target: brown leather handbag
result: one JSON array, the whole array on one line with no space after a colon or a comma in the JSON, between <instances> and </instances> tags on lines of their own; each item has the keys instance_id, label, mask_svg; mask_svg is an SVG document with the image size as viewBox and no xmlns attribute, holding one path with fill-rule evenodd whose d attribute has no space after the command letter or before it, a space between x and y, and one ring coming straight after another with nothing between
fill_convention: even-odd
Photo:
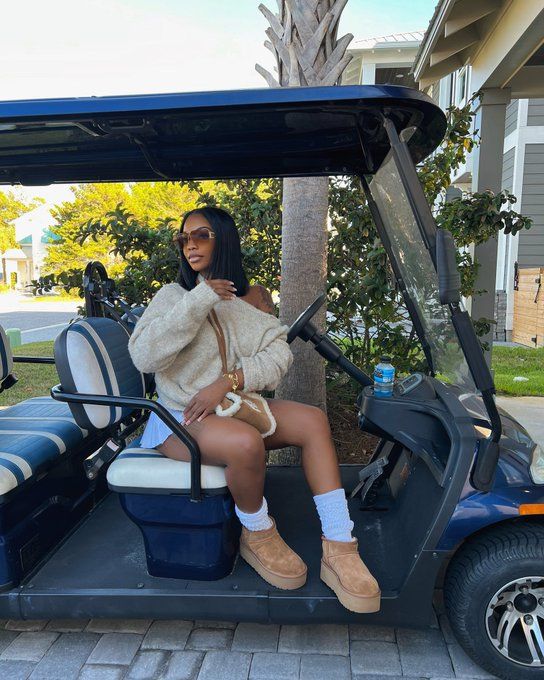
<instances>
[{"instance_id":1,"label":"brown leather handbag","mask_svg":"<svg viewBox=\"0 0 544 680\"><path fill-rule=\"evenodd\" d=\"M255 427L264 438L274 433L276 429L276 421L265 399L260 395L254 392L236 391L238 392L229 391L215 410L216 415L223 417L233 417L243 421ZM226 343L224 333L214 309L208 315L208 319L216 335L222 364L223 375L229 373L226 354Z\"/></svg>"}]
</instances>

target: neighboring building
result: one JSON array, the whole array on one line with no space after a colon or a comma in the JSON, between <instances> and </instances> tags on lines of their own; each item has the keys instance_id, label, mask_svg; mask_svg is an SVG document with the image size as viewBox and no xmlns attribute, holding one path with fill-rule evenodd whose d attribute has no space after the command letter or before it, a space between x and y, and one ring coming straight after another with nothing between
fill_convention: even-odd
<instances>
[{"instance_id":1,"label":"neighboring building","mask_svg":"<svg viewBox=\"0 0 544 680\"><path fill-rule=\"evenodd\" d=\"M473 92L481 91L483 96L476 109L475 127L479 130L481 142L453 180L460 188L475 191L509 189L518 199L516 210L533 219L534 227L514 237L502 235L475 248L475 256L481 265L476 287L488 292L473 299L471 309L473 318L498 316L498 339L508 339L512 331L513 311L514 263L522 267L544 266L544 0L439 0L414 62L414 78L444 109L452 102L461 106Z\"/></svg>"},{"instance_id":2,"label":"neighboring building","mask_svg":"<svg viewBox=\"0 0 544 680\"><path fill-rule=\"evenodd\" d=\"M534 221L531 230L524 230L515 236L499 233L496 272L495 340L511 340L513 324L514 282L516 263L520 268L533 267L544 267L544 99L513 99L506 107L501 182L499 187L516 195L517 202L513 208ZM463 106L473 93L471 85L471 68L467 65L427 88L444 110L452 104ZM473 154L469 154L465 165L458 169L452 179L454 186L464 191L471 191L473 179Z\"/></svg>"},{"instance_id":3,"label":"neighboring building","mask_svg":"<svg viewBox=\"0 0 544 680\"><path fill-rule=\"evenodd\" d=\"M501 184L503 188L512 192L518 199L515 209L532 219L533 225L530 230L524 230L515 236L499 234L496 286L497 292L497 329L499 333L504 326L504 335L502 339L511 339L513 325L515 265L521 268L534 267L544 267L544 98L537 99L514 99L507 107Z\"/></svg>"},{"instance_id":4,"label":"neighboring building","mask_svg":"<svg viewBox=\"0 0 544 680\"><path fill-rule=\"evenodd\" d=\"M478 108L476 126L482 134L482 147L469 155L465 165L456 172L449 196L459 195L455 190L470 191L507 189L518 198L515 209L533 220L534 227L515 236L500 234L497 245L492 242L476 248L476 257L482 263L479 287L491 292L468 306L475 317L495 315L497 323L493 333L496 340L510 339L513 321L513 297L515 263L520 267L544 267L544 0L439 0L427 32L417 31L358 41L347 51L354 56L343 75L342 84L392 84L421 87L444 109L451 105L464 106L476 89L484 91L483 105Z\"/></svg>"},{"instance_id":5,"label":"neighboring building","mask_svg":"<svg viewBox=\"0 0 544 680\"><path fill-rule=\"evenodd\" d=\"M424 34L422 30L357 41L356 40L348 51L353 57L342 77L342 85L365 84L391 84L417 87L411 72L414 59Z\"/></svg>"},{"instance_id":6,"label":"neighboring building","mask_svg":"<svg viewBox=\"0 0 544 680\"><path fill-rule=\"evenodd\" d=\"M20 281L27 281L28 273L28 267L27 258L24 252L19 248L11 248L2 253L2 270L4 279L7 285L18 287Z\"/></svg>"},{"instance_id":7,"label":"neighboring building","mask_svg":"<svg viewBox=\"0 0 544 680\"><path fill-rule=\"evenodd\" d=\"M32 281L40 277L44 259L47 252L47 245L53 238L50 230L55 222L51 215L50 208L45 205L42 205L12 221L15 227L15 236L17 243L17 248L7 250L1 257L3 261L3 269L5 273L5 280L8 285L13 281L12 273L16 274L16 287L20 289L27 285Z\"/></svg>"}]
</instances>

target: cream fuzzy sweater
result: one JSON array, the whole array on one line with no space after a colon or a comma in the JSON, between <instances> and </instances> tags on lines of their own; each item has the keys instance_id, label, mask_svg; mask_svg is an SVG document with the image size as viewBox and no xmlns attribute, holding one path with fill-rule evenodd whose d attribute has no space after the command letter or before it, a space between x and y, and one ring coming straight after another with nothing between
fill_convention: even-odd
<instances>
[{"instance_id":1,"label":"cream fuzzy sweater","mask_svg":"<svg viewBox=\"0 0 544 680\"><path fill-rule=\"evenodd\" d=\"M197 392L217 379L223 373L216 336L207 318L209 311L214 308L225 334L229 370L242 368L244 376L244 391L273 390L278 384L292 363L293 355L286 341L287 329L277 318L256 308L240 298L224 301L206 282L202 282L189 292L176 283L166 285L157 292L137 324L129 342L129 350L134 364L141 372L154 373L158 395L164 406L182 411Z\"/></svg>"}]
</instances>

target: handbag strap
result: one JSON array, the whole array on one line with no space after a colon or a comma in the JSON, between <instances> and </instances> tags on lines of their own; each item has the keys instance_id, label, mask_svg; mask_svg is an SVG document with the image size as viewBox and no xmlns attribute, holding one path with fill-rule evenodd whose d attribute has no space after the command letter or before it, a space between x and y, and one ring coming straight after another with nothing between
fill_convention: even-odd
<instances>
[{"instance_id":1,"label":"handbag strap","mask_svg":"<svg viewBox=\"0 0 544 680\"><path fill-rule=\"evenodd\" d=\"M208 319L216 335L217 340L221 359L222 363L222 367L223 373L228 373L226 353L226 343L224 333L216 313L212 308L208 315Z\"/></svg>"}]
</instances>

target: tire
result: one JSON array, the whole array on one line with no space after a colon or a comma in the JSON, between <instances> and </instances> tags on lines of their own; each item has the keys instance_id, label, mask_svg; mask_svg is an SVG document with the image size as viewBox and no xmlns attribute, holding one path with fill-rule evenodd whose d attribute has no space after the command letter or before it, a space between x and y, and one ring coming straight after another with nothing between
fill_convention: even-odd
<instances>
[{"instance_id":1,"label":"tire","mask_svg":"<svg viewBox=\"0 0 544 680\"><path fill-rule=\"evenodd\" d=\"M479 665L491 673L505 680L530 680L544 675L544 569L544 525L533 522L510 524L495 528L468 540L451 561L444 581L444 596L447 615L454 634L468 655Z\"/></svg>"}]
</instances>

